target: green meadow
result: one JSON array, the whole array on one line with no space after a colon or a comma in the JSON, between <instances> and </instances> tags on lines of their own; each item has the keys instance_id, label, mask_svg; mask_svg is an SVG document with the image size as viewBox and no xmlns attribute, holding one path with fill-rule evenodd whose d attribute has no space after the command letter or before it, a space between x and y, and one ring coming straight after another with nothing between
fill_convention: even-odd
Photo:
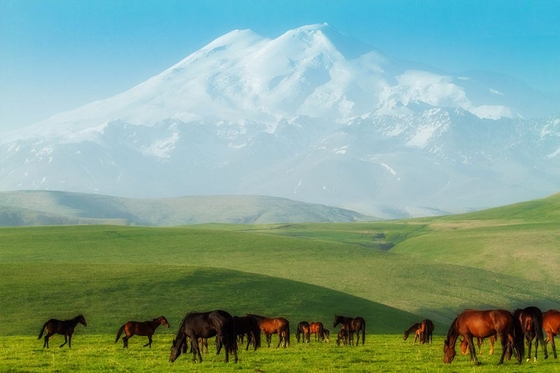
<instances>
[{"instance_id":1,"label":"green meadow","mask_svg":"<svg viewBox=\"0 0 560 373\"><path fill-rule=\"evenodd\" d=\"M197 370L306 371L409 371L474 372L495 370L498 356L482 356L482 366L474 367L460 352L451 366L442 364L443 337L453 318L464 308L514 308L535 305L544 310L560 307L560 193L548 198L475 213L434 218L378 222L263 225L199 225L167 228L118 226L79 226L19 227L0 229L0 299L1 371L150 371ZM248 313L286 317L292 324L292 345L287 349L263 348L257 351L240 351L240 363L223 366L223 356L208 355L202 364L192 364L190 356L181 356L173 365L168 362L170 342L186 312L222 309L236 315ZM122 342L114 343L116 331L126 321L151 319L163 314L170 321L171 329L157 329L152 349L142 348L146 337L132 337L129 350L122 350ZM87 327L77 326L72 349L57 347L64 339L60 336L52 337L50 350L44 350L37 337L44 322L50 318L68 319L83 313L89 323ZM332 327L333 314L365 317L367 324L367 344L359 347L337 346L334 341L337 330ZM295 327L300 320L322 321L332 332L331 343L296 344ZM436 327L433 345L415 345L402 339L403 330L426 317L432 319ZM560 371L560 361L550 360L518 365L507 361L500 371Z\"/></svg>"}]
</instances>

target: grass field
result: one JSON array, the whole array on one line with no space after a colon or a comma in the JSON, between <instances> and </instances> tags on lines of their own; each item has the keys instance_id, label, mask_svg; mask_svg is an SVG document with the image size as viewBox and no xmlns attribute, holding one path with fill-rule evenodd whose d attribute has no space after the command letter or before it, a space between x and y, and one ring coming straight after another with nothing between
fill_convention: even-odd
<instances>
[{"instance_id":1,"label":"grass field","mask_svg":"<svg viewBox=\"0 0 560 373\"><path fill-rule=\"evenodd\" d=\"M63 340L61 336L51 338L51 349L42 349L42 342L33 337L7 337L0 342L0 369L7 372L86 372L101 371L124 372L172 372L176 371L203 372L235 372L240 371L263 372L336 372L340 371L357 372L496 372L560 372L560 362L553 359L541 360L520 365L513 361L507 361L498 367L500 347L493 356L488 355L488 346L483 345L483 353L479 357L481 365L475 367L466 356L461 355L457 345L457 356L452 364L448 365L442 363L443 337L436 336L430 345L414 345L411 340L403 341L402 335L367 335L365 346L337 346L335 342L323 343L313 341L309 344L297 344L294 337L289 348L262 347L256 351L240 349L238 363L224 363L224 354L216 355L214 346L209 343L209 354L203 354L203 363L193 363L191 354L182 355L173 363L169 362L169 350L173 337L168 331L158 330L154 336L152 349L141 347L147 340L141 337L131 337L128 349L123 349L121 342L114 344L114 335L89 335L86 329L80 329L75 336L72 349L56 347Z\"/></svg>"},{"instance_id":2,"label":"grass field","mask_svg":"<svg viewBox=\"0 0 560 373\"><path fill-rule=\"evenodd\" d=\"M294 368L306 371L346 369L357 371L464 371L474 371L495 368L494 363L475 368L464 358L447 367L441 362L442 338L454 317L464 308L513 308L535 305L544 310L560 307L559 287L560 283L560 199L557 195L546 199L477 213L447 217L401 221L324 224L258 225L209 225L166 228L115 226L55 226L0 229L0 298L3 302L0 317L1 353L0 370L47 371L87 370L152 371L199 367L183 356L173 366L167 362L172 336L186 312L224 309L236 315L251 313L289 318L293 332L299 320L321 321L335 333L332 327L333 314L364 317L367 321L368 345L356 350L338 348L334 345L297 346L294 341L288 350L264 349L253 354L243 352L241 364L227 367L232 370L277 371ZM82 312L88 321L88 328L78 327L72 351L54 348L44 352L37 338L41 325L50 318L69 319ZM147 320L165 315L173 328L157 331L153 350L141 349L139 340L131 339L131 349L124 351L112 343L117 328L128 320ZM431 318L436 325L434 346L410 346L402 341L402 331L424 318ZM549 371L560 366L560 361L550 361L522 365L524 370ZM202 364L204 370L225 368L218 360ZM504 371L518 371L511 362L500 369ZM415 368L413 362L426 364Z\"/></svg>"}]
</instances>

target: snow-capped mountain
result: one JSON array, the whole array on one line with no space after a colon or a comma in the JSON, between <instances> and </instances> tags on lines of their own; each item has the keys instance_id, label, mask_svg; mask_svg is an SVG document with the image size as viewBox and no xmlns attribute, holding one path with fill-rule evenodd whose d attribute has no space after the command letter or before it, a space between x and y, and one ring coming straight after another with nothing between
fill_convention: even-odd
<instances>
[{"instance_id":1,"label":"snow-capped mountain","mask_svg":"<svg viewBox=\"0 0 560 373\"><path fill-rule=\"evenodd\" d=\"M412 63L397 61L337 31L325 23L291 30L275 39L267 39L249 30L233 31L217 39L160 74L119 95L60 114L0 139L0 190L43 189L98 193L134 197L161 197L208 194L262 194L343 207L384 217L430 214L434 211L463 211L541 197L557 192L560 186L560 122L558 98L535 92L505 76L478 72L452 75Z\"/></svg>"}]
</instances>

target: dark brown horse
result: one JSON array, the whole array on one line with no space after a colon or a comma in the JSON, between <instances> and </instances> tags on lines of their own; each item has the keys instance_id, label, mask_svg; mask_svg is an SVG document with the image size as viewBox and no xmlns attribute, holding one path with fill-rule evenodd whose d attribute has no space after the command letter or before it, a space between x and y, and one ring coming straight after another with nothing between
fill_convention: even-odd
<instances>
[{"instance_id":1,"label":"dark brown horse","mask_svg":"<svg viewBox=\"0 0 560 373\"><path fill-rule=\"evenodd\" d=\"M303 342L304 343L309 343L310 341L310 324L306 321L302 321L297 325L296 334L296 339L299 344L300 340L301 338Z\"/></svg>"},{"instance_id":2,"label":"dark brown horse","mask_svg":"<svg viewBox=\"0 0 560 373\"><path fill-rule=\"evenodd\" d=\"M470 352L469 351L468 341L466 339L462 338L460 344L461 351L463 355L465 355ZM496 336L494 335L489 337L490 345L489 355L493 355L494 353L494 346L496 338ZM482 343L484 342L484 338L477 338L478 354L480 355L482 354L481 347Z\"/></svg>"},{"instance_id":3,"label":"dark brown horse","mask_svg":"<svg viewBox=\"0 0 560 373\"><path fill-rule=\"evenodd\" d=\"M49 319L42 327L38 339L41 339L46 329L46 334L44 338L44 343L43 348L49 348L49 339L52 335L57 334L64 335L65 341L60 347L63 347L67 342L70 349L71 347L71 342L74 331L77 324L80 323L85 326L87 326L87 323L83 315L80 314L72 319L68 320L61 321L56 319Z\"/></svg>"},{"instance_id":4,"label":"dark brown horse","mask_svg":"<svg viewBox=\"0 0 560 373\"><path fill-rule=\"evenodd\" d=\"M419 328L417 332L419 333L419 339L421 344L427 343L431 343L432 341L432 337L435 327L432 321L428 319L424 319L421 323Z\"/></svg>"},{"instance_id":5,"label":"dark brown horse","mask_svg":"<svg viewBox=\"0 0 560 373\"><path fill-rule=\"evenodd\" d=\"M544 331L547 335L547 342L550 342L554 357L556 360L557 355L554 338L556 335L560 334L560 311L552 309L543 313L543 327Z\"/></svg>"},{"instance_id":6,"label":"dark brown horse","mask_svg":"<svg viewBox=\"0 0 560 373\"><path fill-rule=\"evenodd\" d=\"M174 362L186 349L187 337L191 339L191 347L193 354L193 362L196 362L197 355L201 363L202 359L199 346L199 338L208 338L216 336L216 341L218 348L218 353L223 345L225 349L225 362L229 362L229 353L233 354L236 362L238 361L237 352L237 342L235 332L233 317L228 312L220 310L205 312L201 313L195 312L188 313L183 320L176 337L173 341L170 356L170 362Z\"/></svg>"},{"instance_id":7,"label":"dark brown horse","mask_svg":"<svg viewBox=\"0 0 560 373\"><path fill-rule=\"evenodd\" d=\"M513 316L509 311L503 310L487 310L483 311L475 310L465 310L453 321L448 331L446 339L444 343L444 355L443 359L444 363L451 363L455 356L455 345L458 337L461 336L467 341L470 353L470 357L476 366L479 364L473 342L473 338L486 338L496 334L499 338L502 346L502 352L499 364L502 364L506 353L508 340L512 341L514 349L518 352L517 356L518 362L521 362L523 340L514 334L514 320Z\"/></svg>"},{"instance_id":8,"label":"dark brown horse","mask_svg":"<svg viewBox=\"0 0 560 373\"><path fill-rule=\"evenodd\" d=\"M323 330L323 340L328 343L330 342L330 330L325 328Z\"/></svg>"},{"instance_id":9,"label":"dark brown horse","mask_svg":"<svg viewBox=\"0 0 560 373\"><path fill-rule=\"evenodd\" d=\"M309 325L309 330L310 334L314 334L315 336L315 341L320 341L324 340L324 326L322 322L311 322Z\"/></svg>"},{"instance_id":10,"label":"dark brown horse","mask_svg":"<svg viewBox=\"0 0 560 373\"><path fill-rule=\"evenodd\" d=\"M164 316L161 316L155 319L143 322L131 321L127 322L118 329L115 341L116 344L124 331L125 335L123 338L123 348L128 348L128 341L131 337L135 335L148 337L148 343L144 345L144 347L149 346L151 349L152 341L152 337L155 332L156 328L163 325L169 328L170 326L168 322Z\"/></svg>"},{"instance_id":11,"label":"dark brown horse","mask_svg":"<svg viewBox=\"0 0 560 373\"><path fill-rule=\"evenodd\" d=\"M352 345L353 343L353 334L356 333L357 337L356 345L360 344L359 343L360 337L360 330L362 333L362 345L366 344L365 343L365 333L366 325L365 320L361 317L352 318L343 316L335 315L333 325L334 328L339 324L343 325L347 331L349 336L349 344Z\"/></svg>"},{"instance_id":12,"label":"dark brown horse","mask_svg":"<svg viewBox=\"0 0 560 373\"><path fill-rule=\"evenodd\" d=\"M265 334L268 345L270 348L272 334L279 334L279 342L277 348L282 344L285 349L290 343L290 330L289 321L282 317L274 318L270 318L262 316L251 314L246 315L255 318L258 322L260 330Z\"/></svg>"},{"instance_id":13,"label":"dark brown horse","mask_svg":"<svg viewBox=\"0 0 560 373\"><path fill-rule=\"evenodd\" d=\"M261 333L259 325L257 320L249 316L244 316L240 317L236 316L233 316L234 319L235 331L236 336L239 337L247 336L247 345L245 350L249 350L248 349L252 342L255 352L261 345ZM240 340L243 341L243 339Z\"/></svg>"},{"instance_id":14,"label":"dark brown horse","mask_svg":"<svg viewBox=\"0 0 560 373\"><path fill-rule=\"evenodd\" d=\"M522 332L525 337L528 349L527 361L530 361L531 357L532 340L535 339L535 350L534 361L537 360L539 341L543 349L545 359L547 359L548 355L542 329L543 329L543 318L542 311L537 307L532 306L522 309L518 309L514 311L515 322L518 322Z\"/></svg>"}]
</instances>

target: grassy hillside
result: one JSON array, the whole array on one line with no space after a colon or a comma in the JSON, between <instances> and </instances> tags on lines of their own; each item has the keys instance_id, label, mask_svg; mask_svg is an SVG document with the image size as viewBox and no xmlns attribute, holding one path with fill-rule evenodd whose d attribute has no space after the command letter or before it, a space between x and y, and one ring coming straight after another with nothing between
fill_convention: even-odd
<instances>
[{"instance_id":1,"label":"grassy hillside","mask_svg":"<svg viewBox=\"0 0 560 373\"><path fill-rule=\"evenodd\" d=\"M345 222L371 220L373 219L352 211L321 205L298 202L286 199L261 196L196 196L172 198L144 199L121 198L101 195L48 191L19 191L15 192L0 192L0 226L59 225L86 224L104 224L158 226L174 226L190 224L215 223L254 224L312 222Z\"/></svg>"}]
</instances>

